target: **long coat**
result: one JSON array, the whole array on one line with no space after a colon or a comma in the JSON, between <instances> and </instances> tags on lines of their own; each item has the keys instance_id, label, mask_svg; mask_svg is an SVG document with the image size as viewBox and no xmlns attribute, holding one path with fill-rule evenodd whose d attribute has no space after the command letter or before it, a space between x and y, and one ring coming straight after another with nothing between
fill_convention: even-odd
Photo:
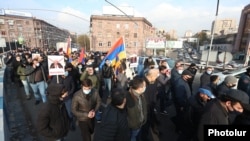
<instances>
[{"instance_id":1,"label":"long coat","mask_svg":"<svg viewBox=\"0 0 250 141\"><path fill-rule=\"evenodd\" d=\"M58 96L48 96L48 101L43 105L39 111L37 118L37 127L38 131L41 135L50 139L59 139L67 135L67 134L69 130L70 121L68 116L66 108L64 104L64 103L59 100Z\"/></svg>"}]
</instances>

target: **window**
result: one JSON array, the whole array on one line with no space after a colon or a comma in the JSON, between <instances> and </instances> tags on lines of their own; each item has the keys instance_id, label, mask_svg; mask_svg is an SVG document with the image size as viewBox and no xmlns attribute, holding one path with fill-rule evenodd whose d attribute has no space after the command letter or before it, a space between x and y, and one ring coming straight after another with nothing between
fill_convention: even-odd
<instances>
[{"instance_id":1,"label":"window","mask_svg":"<svg viewBox=\"0 0 250 141\"><path fill-rule=\"evenodd\" d=\"M102 22L98 22L98 27L101 28L102 28Z\"/></svg>"},{"instance_id":2,"label":"window","mask_svg":"<svg viewBox=\"0 0 250 141\"><path fill-rule=\"evenodd\" d=\"M134 42L134 46L136 47L137 46L137 42Z\"/></svg>"},{"instance_id":3,"label":"window","mask_svg":"<svg viewBox=\"0 0 250 141\"><path fill-rule=\"evenodd\" d=\"M22 31L23 30L22 26L19 26L18 29L18 31Z\"/></svg>"},{"instance_id":4,"label":"window","mask_svg":"<svg viewBox=\"0 0 250 141\"><path fill-rule=\"evenodd\" d=\"M125 33L125 37L128 38L129 38L129 33Z\"/></svg>"},{"instance_id":5,"label":"window","mask_svg":"<svg viewBox=\"0 0 250 141\"><path fill-rule=\"evenodd\" d=\"M28 25L29 25L29 21L26 21L25 24Z\"/></svg>"},{"instance_id":6,"label":"window","mask_svg":"<svg viewBox=\"0 0 250 141\"><path fill-rule=\"evenodd\" d=\"M134 38L137 38L137 33L134 33Z\"/></svg>"},{"instance_id":7,"label":"window","mask_svg":"<svg viewBox=\"0 0 250 141\"><path fill-rule=\"evenodd\" d=\"M10 32L9 35L10 33L10 37L15 37L15 32Z\"/></svg>"},{"instance_id":8,"label":"window","mask_svg":"<svg viewBox=\"0 0 250 141\"><path fill-rule=\"evenodd\" d=\"M9 25L14 25L14 20L8 20Z\"/></svg>"},{"instance_id":9,"label":"window","mask_svg":"<svg viewBox=\"0 0 250 141\"><path fill-rule=\"evenodd\" d=\"M6 31L1 31L1 35L6 35Z\"/></svg>"},{"instance_id":10,"label":"window","mask_svg":"<svg viewBox=\"0 0 250 141\"><path fill-rule=\"evenodd\" d=\"M0 19L0 24L4 24L4 19Z\"/></svg>"},{"instance_id":11,"label":"window","mask_svg":"<svg viewBox=\"0 0 250 141\"><path fill-rule=\"evenodd\" d=\"M129 29L129 25L127 24L125 24L124 27L125 29Z\"/></svg>"},{"instance_id":12,"label":"window","mask_svg":"<svg viewBox=\"0 0 250 141\"><path fill-rule=\"evenodd\" d=\"M99 47L102 47L102 42L99 42Z\"/></svg>"},{"instance_id":13,"label":"window","mask_svg":"<svg viewBox=\"0 0 250 141\"><path fill-rule=\"evenodd\" d=\"M120 29L120 24L116 24L116 28L119 29Z\"/></svg>"},{"instance_id":14,"label":"window","mask_svg":"<svg viewBox=\"0 0 250 141\"><path fill-rule=\"evenodd\" d=\"M97 36L99 37L102 37L102 33L100 32L99 31Z\"/></svg>"},{"instance_id":15,"label":"window","mask_svg":"<svg viewBox=\"0 0 250 141\"><path fill-rule=\"evenodd\" d=\"M112 37L111 33L107 33L107 37Z\"/></svg>"},{"instance_id":16,"label":"window","mask_svg":"<svg viewBox=\"0 0 250 141\"><path fill-rule=\"evenodd\" d=\"M15 26L11 25L10 24L9 29L14 29L14 27Z\"/></svg>"},{"instance_id":17,"label":"window","mask_svg":"<svg viewBox=\"0 0 250 141\"><path fill-rule=\"evenodd\" d=\"M22 21L20 20L16 20L16 24L19 25L23 24L22 23Z\"/></svg>"},{"instance_id":18,"label":"window","mask_svg":"<svg viewBox=\"0 0 250 141\"><path fill-rule=\"evenodd\" d=\"M112 46L111 45L111 41L108 41L108 47Z\"/></svg>"}]
</instances>

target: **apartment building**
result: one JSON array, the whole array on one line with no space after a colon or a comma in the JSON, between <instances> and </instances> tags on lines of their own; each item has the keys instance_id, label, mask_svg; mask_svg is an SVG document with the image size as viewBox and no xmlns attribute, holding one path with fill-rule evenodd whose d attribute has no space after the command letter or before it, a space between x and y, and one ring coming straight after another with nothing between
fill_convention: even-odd
<instances>
[{"instance_id":1,"label":"apartment building","mask_svg":"<svg viewBox=\"0 0 250 141\"><path fill-rule=\"evenodd\" d=\"M236 19L227 18L225 19L218 19L215 21L213 21L212 26L212 30L210 31L213 31L215 35L225 35L235 33L237 32Z\"/></svg>"},{"instance_id":2,"label":"apartment building","mask_svg":"<svg viewBox=\"0 0 250 141\"><path fill-rule=\"evenodd\" d=\"M106 15L102 14L104 15L92 15L90 18L90 30L91 36L90 34L91 49L95 51L100 51L104 52L109 50L109 49L120 36L124 37L126 49L127 54L134 54L143 55L146 51L145 46L145 42L147 38L150 38L155 36L155 30L150 22L146 19L142 17L127 16L121 15Z\"/></svg>"},{"instance_id":3,"label":"apartment building","mask_svg":"<svg viewBox=\"0 0 250 141\"><path fill-rule=\"evenodd\" d=\"M8 10L0 9L0 38L4 38L6 42L7 47L6 50L11 50L22 47L26 48L40 48L45 49L53 47L55 48L57 42L64 42L70 35L69 31L65 30L66 29L61 29L42 20L34 18L30 13ZM21 44L20 40L24 41Z\"/></svg>"},{"instance_id":4,"label":"apartment building","mask_svg":"<svg viewBox=\"0 0 250 141\"><path fill-rule=\"evenodd\" d=\"M245 6L243 10L242 11L239 25L238 32L236 39L235 47L234 48L235 52L238 51L236 52L241 52L247 54L246 50L249 48L250 48L250 4L246 6ZM250 50L249 51L250 53Z\"/></svg>"}]
</instances>

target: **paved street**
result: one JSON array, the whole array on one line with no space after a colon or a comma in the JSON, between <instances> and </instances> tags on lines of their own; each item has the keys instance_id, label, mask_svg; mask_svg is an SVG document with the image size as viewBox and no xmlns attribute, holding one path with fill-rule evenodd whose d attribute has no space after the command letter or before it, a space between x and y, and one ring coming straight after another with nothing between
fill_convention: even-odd
<instances>
[{"instance_id":1,"label":"paved street","mask_svg":"<svg viewBox=\"0 0 250 141\"><path fill-rule=\"evenodd\" d=\"M35 126L36 122L36 116L41 104L34 106L35 101L33 96L31 100L25 100L24 90L23 87L19 87L18 85L9 83L7 80L4 80L4 93L5 115L6 119L5 124L5 141L43 141L42 137L38 135ZM157 118L158 118L160 122L159 127L161 134L160 141L176 141L177 135L175 132L175 127L170 118L175 115L174 105L170 105L168 108L169 115L163 115L157 114ZM81 139L79 128L77 127L76 131L70 131L68 135L65 139L67 141L80 141ZM194 82L194 90L198 87L200 74L198 74Z\"/></svg>"}]
</instances>

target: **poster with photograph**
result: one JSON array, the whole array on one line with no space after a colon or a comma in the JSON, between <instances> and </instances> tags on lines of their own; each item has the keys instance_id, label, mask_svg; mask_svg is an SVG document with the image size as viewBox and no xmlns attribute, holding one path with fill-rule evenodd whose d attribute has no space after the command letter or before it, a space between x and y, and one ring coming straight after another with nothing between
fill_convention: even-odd
<instances>
[{"instance_id":1,"label":"poster with photograph","mask_svg":"<svg viewBox=\"0 0 250 141\"><path fill-rule=\"evenodd\" d=\"M50 76L55 75L63 75L65 74L64 67L65 67L64 56L54 55L48 55L48 64L49 74Z\"/></svg>"}]
</instances>

